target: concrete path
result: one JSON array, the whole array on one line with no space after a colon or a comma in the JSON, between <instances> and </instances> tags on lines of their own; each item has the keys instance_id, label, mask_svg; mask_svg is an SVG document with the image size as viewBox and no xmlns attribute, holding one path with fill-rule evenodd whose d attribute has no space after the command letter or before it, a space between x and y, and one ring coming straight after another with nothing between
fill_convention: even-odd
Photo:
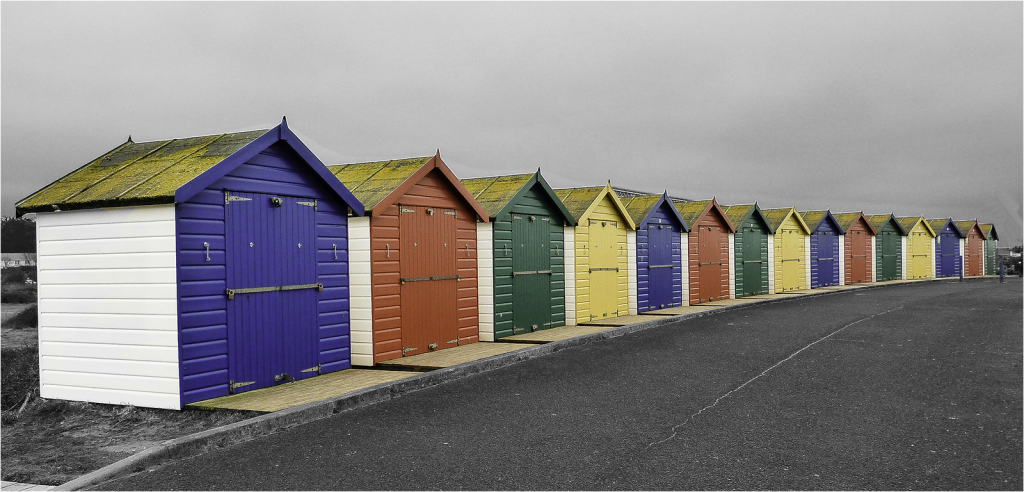
<instances>
[{"instance_id":1,"label":"concrete path","mask_svg":"<svg viewBox=\"0 0 1024 492\"><path fill-rule=\"evenodd\" d=\"M53 489L53 486L38 485L4 481L0 481L0 491L6 492L25 491L45 491Z\"/></svg>"},{"instance_id":2,"label":"concrete path","mask_svg":"<svg viewBox=\"0 0 1024 492\"><path fill-rule=\"evenodd\" d=\"M1022 470L1021 281L984 280L971 282L919 282L795 299L694 318L559 351L361 407L254 440L99 485L104 489L526 489L994 489L1021 490Z\"/></svg>"}]
</instances>

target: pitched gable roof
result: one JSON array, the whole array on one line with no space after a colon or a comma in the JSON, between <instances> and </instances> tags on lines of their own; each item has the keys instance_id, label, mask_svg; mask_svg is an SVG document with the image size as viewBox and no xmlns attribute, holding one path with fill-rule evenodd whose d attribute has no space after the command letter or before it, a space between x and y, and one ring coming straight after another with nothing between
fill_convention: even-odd
<instances>
[{"instance_id":1,"label":"pitched gable roof","mask_svg":"<svg viewBox=\"0 0 1024 492\"><path fill-rule=\"evenodd\" d=\"M467 190L488 214L493 219L510 212L511 208L519 198L535 186L539 185L559 211L566 222L574 222L574 219L565 206L544 179L538 169L537 173L491 177L465 179L461 181Z\"/></svg>"},{"instance_id":2,"label":"pitched gable roof","mask_svg":"<svg viewBox=\"0 0 1024 492\"><path fill-rule=\"evenodd\" d=\"M735 233L735 227L714 197L712 200L706 200L683 202L677 202L673 204L688 227L692 228L695 223L704 215L715 209L719 215L720 214L730 233Z\"/></svg>"},{"instance_id":3,"label":"pitched gable roof","mask_svg":"<svg viewBox=\"0 0 1024 492\"><path fill-rule=\"evenodd\" d=\"M909 234L919 223L923 224L927 232L934 238L937 234L923 217L922 215L918 217L897 217L896 219L907 232Z\"/></svg>"},{"instance_id":4,"label":"pitched gable roof","mask_svg":"<svg viewBox=\"0 0 1024 492\"><path fill-rule=\"evenodd\" d=\"M840 230L840 234L846 234L838 222L828 209L823 211L815 211L799 212L800 216L808 226L809 230L816 231L821 226L822 222L828 221L832 223L836 228Z\"/></svg>"},{"instance_id":5,"label":"pitched gable roof","mask_svg":"<svg viewBox=\"0 0 1024 492\"><path fill-rule=\"evenodd\" d=\"M978 224L977 219L972 221L953 221L955 226L961 233L963 237L967 237L972 229L977 228L978 233L984 237L986 236Z\"/></svg>"},{"instance_id":6,"label":"pitched gable roof","mask_svg":"<svg viewBox=\"0 0 1024 492\"><path fill-rule=\"evenodd\" d=\"M283 142L296 152L315 174L357 214L362 215L362 206L348 190L330 176L325 167L287 127L285 120L273 129L137 143L130 140L18 202L17 209L19 215L31 212L129 206L183 202L265 149L279 142Z\"/></svg>"},{"instance_id":7,"label":"pitched gable roof","mask_svg":"<svg viewBox=\"0 0 1024 492\"><path fill-rule=\"evenodd\" d=\"M609 196L615 209L622 215L630 229L635 229L636 225L632 218L612 189L609 183L602 187L589 187L557 189L553 190L569 212L573 218L573 225L578 225L583 218L588 216L590 212L604 196Z\"/></svg>"},{"instance_id":8,"label":"pitched gable roof","mask_svg":"<svg viewBox=\"0 0 1024 492\"><path fill-rule=\"evenodd\" d=\"M672 206L666 190L665 194L659 195L654 194L646 195L638 195L621 199L625 208L639 227L642 223L646 221L649 215L663 204L669 204L668 208L681 226L684 233L689 231L688 225L684 221L674 206Z\"/></svg>"},{"instance_id":9,"label":"pitched gable roof","mask_svg":"<svg viewBox=\"0 0 1024 492\"><path fill-rule=\"evenodd\" d=\"M891 212L890 214L870 215L865 215L865 217L868 221L879 233L887 221L891 221L901 235L906 236L908 233Z\"/></svg>"},{"instance_id":10,"label":"pitched gable roof","mask_svg":"<svg viewBox=\"0 0 1024 492\"><path fill-rule=\"evenodd\" d=\"M763 224L768 229L769 233L774 233L772 226L768 223L767 219L757 204L741 205L723 206L722 209L728 218L736 227L740 227L746 220L752 216Z\"/></svg>"},{"instance_id":11,"label":"pitched gable roof","mask_svg":"<svg viewBox=\"0 0 1024 492\"><path fill-rule=\"evenodd\" d=\"M865 217L862 212L853 212L849 213L843 213L833 214L833 216L842 229L845 235L857 220L861 220L865 223L872 235L876 235L877 231L871 223Z\"/></svg>"},{"instance_id":12,"label":"pitched gable roof","mask_svg":"<svg viewBox=\"0 0 1024 492\"><path fill-rule=\"evenodd\" d=\"M762 211L766 217L774 233L778 231L782 224L792 215L798 224L799 228L803 230L805 234L810 234L811 230L801 216L793 206L789 208L763 209Z\"/></svg>"},{"instance_id":13,"label":"pitched gable roof","mask_svg":"<svg viewBox=\"0 0 1024 492\"><path fill-rule=\"evenodd\" d=\"M961 231L956 226L953 220L949 218L944 218L942 219L927 219L929 226L937 235L949 225L951 230L957 234L961 238L965 237Z\"/></svg>"},{"instance_id":14,"label":"pitched gable roof","mask_svg":"<svg viewBox=\"0 0 1024 492\"><path fill-rule=\"evenodd\" d=\"M363 163L327 166L338 181L345 184L364 205L367 215L379 214L393 204L422 178L435 169L439 171L484 223L489 220L489 215L455 176L441 159L439 153L432 156Z\"/></svg>"},{"instance_id":15,"label":"pitched gable roof","mask_svg":"<svg viewBox=\"0 0 1024 492\"><path fill-rule=\"evenodd\" d=\"M987 239L995 240L999 240L998 235L995 228L994 229L994 224L979 224L982 231Z\"/></svg>"}]
</instances>

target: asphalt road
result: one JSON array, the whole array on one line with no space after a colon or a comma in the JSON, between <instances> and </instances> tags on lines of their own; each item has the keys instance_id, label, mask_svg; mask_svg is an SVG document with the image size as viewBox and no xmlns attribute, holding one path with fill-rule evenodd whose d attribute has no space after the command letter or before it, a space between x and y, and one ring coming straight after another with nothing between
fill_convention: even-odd
<instances>
[{"instance_id":1,"label":"asphalt road","mask_svg":"<svg viewBox=\"0 0 1024 492\"><path fill-rule=\"evenodd\" d=\"M105 489L538 489L1022 489L1022 282L1014 279L898 285L743 308L575 348L431 388L243 444L100 485Z\"/></svg>"}]
</instances>

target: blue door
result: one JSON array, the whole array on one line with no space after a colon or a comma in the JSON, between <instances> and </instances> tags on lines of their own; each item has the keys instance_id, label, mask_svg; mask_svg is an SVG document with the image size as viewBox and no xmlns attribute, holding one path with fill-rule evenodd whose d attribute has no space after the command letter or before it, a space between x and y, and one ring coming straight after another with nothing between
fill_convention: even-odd
<instances>
[{"instance_id":1,"label":"blue door","mask_svg":"<svg viewBox=\"0 0 1024 492\"><path fill-rule=\"evenodd\" d=\"M315 227L315 199L241 192L225 192L227 300L229 392L234 393L260 388L318 375L317 294Z\"/></svg>"},{"instance_id":2,"label":"blue door","mask_svg":"<svg viewBox=\"0 0 1024 492\"><path fill-rule=\"evenodd\" d=\"M674 289L673 282L674 265L672 252L673 248L673 235L680 236L671 224L648 224L648 268L649 274L648 297L649 309L656 310L673 306Z\"/></svg>"},{"instance_id":3,"label":"blue door","mask_svg":"<svg viewBox=\"0 0 1024 492\"><path fill-rule=\"evenodd\" d=\"M939 249L940 257L937 262L940 267L937 276L946 277L959 276L960 251L959 250L959 239L956 234L950 231L946 230L939 235Z\"/></svg>"},{"instance_id":4,"label":"blue door","mask_svg":"<svg viewBox=\"0 0 1024 492\"><path fill-rule=\"evenodd\" d=\"M812 280L812 288L824 287L838 284L838 264L837 260L838 250L838 235L830 231L823 231L812 236L817 243L817 265L816 274Z\"/></svg>"}]
</instances>

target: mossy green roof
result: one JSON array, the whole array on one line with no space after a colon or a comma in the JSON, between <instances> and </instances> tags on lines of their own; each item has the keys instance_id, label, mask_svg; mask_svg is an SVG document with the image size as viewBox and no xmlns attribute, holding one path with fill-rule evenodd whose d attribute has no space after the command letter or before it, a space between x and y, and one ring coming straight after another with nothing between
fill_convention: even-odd
<instances>
[{"instance_id":1,"label":"mossy green roof","mask_svg":"<svg viewBox=\"0 0 1024 492\"><path fill-rule=\"evenodd\" d=\"M558 197L563 203L572 216L574 220L578 223L589 208L598 198L603 190L605 190L606 186L599 186L595 187L590 187L557 189L553 190Z\"/></svg>"},{"instance_id":2,"label":"mossy green roof","mask_svg":"<svg viewBox=\"0 0 1024 492\"><path fill-rule=\"evenodd\" d=\"M908 234L917 226L918 222L922 222L925 226L925 228L933 238L936 234L935 230L930 225L927 220L924 219L922 215L918 217L897 217L896 219Z\"/></svg>"},{"instance_id":3,"label":"mossy green roof","mask_svg":"<svg viewBox=\"0 0 1024 492\"><path fill-rule=\"evenodd\" d=\"M509 202L536 174L526 174L492 177L476 178L460 180L463 185L475 199L491 217L495 217Z\"/></svg>"},{"instance_id":4,"label":"mossy green roof","mask_svg":"<svg viewBox=\"0 0 1024 492\"><path fill-rule=\"evenodd\" d=\"M850 213L833 213L833 216L842 229L844 233L848 232L857 219L862 216L862 212L852 212ZM868 222L869 228L873 227ZM874 233L873 228L870 232Z\"/></svg>"},{"instance_id":5,"label":"mossy green roof","mask_svg":"<svg viewBox=\"0 0 1024 492\"><path fill-rule=\"evenodd\" d=\"M829 213L826 209L825 211L813 211L799 212L801 217L811 231L815 231L820 224L822 220L824 220Z\"/></svg>"},{"instance_id":6,"label":"mossy green roof","mask_svg":"<svg viewBox=\"0 0 1024 492\"><path fill-rule=\"evenodd\" d=\"M371 210L430 160L433 156L422 157L354 164L327 166L328 170L363 204L366 210Z\"/></svg>"},{"instance_id":7,"label":"mossy green roof","mask_svg":"<svg viewBox=\"0 0 1024 492\"><path fill-rule=\"evenodd\" d=\"M625 209L630 215L634 222L639 223L643 221L663 196L664 195L643 195L639 196L629 197L620 199Z\"/></svg>"},{"instance_id":8,"label":"mossy green roof","mask_svg":"<svg viewBox=\"0 0 1024 492\"><path fill-rule=\"evenodd\" d=\"M994 224L980 224L982 231L987 239L992 240L998 240L998 235L995 228L994 229Z\"/></svg>"},{"instance_id":9,"label":"mossy green roof","mask_svg":"<svg viewBox=\"0 0 1024 492\"><path fill-rule=\"evenodd\" d=\"M269 131L269 129L245 132L136 143L130 140L27 197L17 204L19 213L53 211L55 206L62 210L168 203L174 203L176 189L200 175Z\"/></svg>"},{"instance_id":10,"label":"mossy green roof","mask_svg":"<svg viewBox=\"0 0 1024 492\"><path fill-rule=\"evenodd\" d=\"M971 221L954 221L954 224L965 238L968 236L970 230L978 223L975 219Z\"/></svg>"},{"instance_id":11,"label":"mossy green roof","mask_svg":"<svg viewBox=\"0 0 1024 492\"><path fill-rule=\"evenodd\" d=\"M710 200L699 200L701 201L676 202L673 204L676 209L687 225L689 227L693 227L694 224L712 201Z\"/></svg>"},{"instance_id":12,"label":"mossy green roof","mask_svg":"<svg viewBox=\"0 0 1024 492\"><path fill-rule=\"evenodd\" d=\"M907 235L907 230L903 228L902 224L891 214L882 214L878 215L865 215L865 219L875 228L876 234L884 227L885 223L891 220L901 235Z\"/></svg>"},{"instance_id":13,"label":"mossy green roof","mask_svg":"<svg viewBox=\"0 0 1024 492\"><path fill-rule=\"evenodd\" d=\"M928 223L932 230L936 232L936 234L940 233L952 220L948 218L944 218L940 219L926 219L927 224ZM960 231L956 228L955 223L953 229L960 235Z\"/></svg>"},{"instance_id":14,"label":"mossy green roof","mask_svg":"<svg viewBox=\"0 0 1024 492\"><path fill-rule=\"evenodd\" d=\"M755 205L753 203L749 205L742 205L722 206L723 211L732 223L738 227L741 224L753 213Z\"/></svg>"},{"instance_id":15,"label":"mossy green roof","mask_svg":"<svg viewBox=\"0 0 1024 492\"><path fill-rule=\"evenodd\" d=\"M789 208L765 209L761 209L773 232L777 232L786 219L792 214L803 231L807 234L811 233L810 228L793 206Z\"/></svg>"}]
</instances>

